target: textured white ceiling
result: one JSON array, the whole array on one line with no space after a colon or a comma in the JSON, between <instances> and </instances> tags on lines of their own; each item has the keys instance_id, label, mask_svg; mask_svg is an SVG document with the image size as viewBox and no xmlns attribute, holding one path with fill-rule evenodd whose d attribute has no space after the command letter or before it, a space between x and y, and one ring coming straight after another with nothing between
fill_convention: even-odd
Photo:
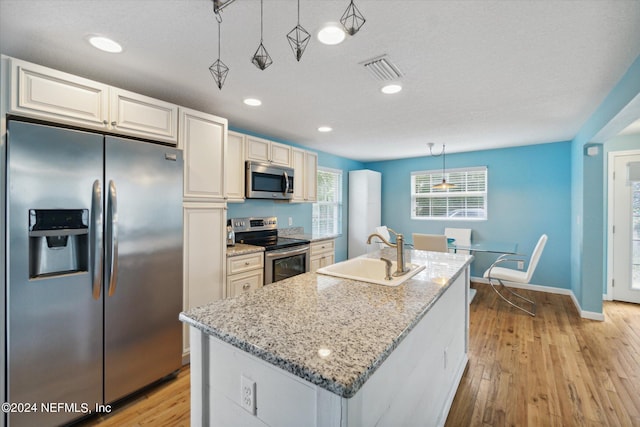
<instances>
[{"instance_id":1,"label":"textured white ceiling","mask_svg":"<svg viewBox=\"0 0 640 427\"><path fill-rule=\"evenodd\" d=\"M258 45L260 3L256 0L237 0L222 12L222 59L231 69L223 90L217 89L207 67L217 58L217 29L211 0L0 0L0 52L228 118L230 126L293 142L330 153L365 161L426 155L428 141L447 145L447 153L570 140L640 54L640 0L403 1L365 0L354 1L368 20L360 32L339 46L325 46L313 39L299 64L295 60L284 36L296 25L296 0L268 0L264 2L264 43L275 63L263 72L249 62ZM402 93L391 96L380 94L378 83L358 64L385 53L404 72ZM314 35L323 23L339 19L349 0L301 0L301 24ZM88 34L108 35L124 45L125 52L117 55L98 52L85 41ZM243 97L259 97L264 103L259 109L242 105ZM319 125L330 125L335 131L324 135L315 131Z\"/></svg>"}]
</instances>

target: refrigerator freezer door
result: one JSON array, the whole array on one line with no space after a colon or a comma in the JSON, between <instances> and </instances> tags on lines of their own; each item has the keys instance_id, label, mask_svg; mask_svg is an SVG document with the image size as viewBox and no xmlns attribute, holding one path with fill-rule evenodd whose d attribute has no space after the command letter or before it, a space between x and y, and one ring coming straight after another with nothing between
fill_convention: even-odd
<instances>
[{"instance_id":1,"label":"refrigerator freezer door","mask_svg":"<svg viewBox=\"0 0 640 427\"><path fill-rule=\"evenodd\" d=\"M14 121L8 124L7 211L7 275L8 401L37 403L38 413L9 414L10 426L59 425L84 415L83 410L102 402L102 339L103 299L94 299L94 290L100 295L101 280L94 282L93 267L101 264L93 255L101 256L101 250L91 248L99 243L95 236L102 233L99 215L102 196L100 191L103 166L103 136L77 131ZM40 403L64 402L72 405L57 412L43 413Z\"/></svg>"},{"instance_id":2,"label":"refrigerator freezer door","mask_svg":"<svg viewBox=\"0 0 640 427\"><path fill-rule=\"evenodd\" d=\"M105 263L104 267L105 329L105 403L112 402L179 369L181 365L181 325L178 319L182 306L182 152L168 147L106 136L105 147L105 199Z\"/></svg>"}]
</instances>

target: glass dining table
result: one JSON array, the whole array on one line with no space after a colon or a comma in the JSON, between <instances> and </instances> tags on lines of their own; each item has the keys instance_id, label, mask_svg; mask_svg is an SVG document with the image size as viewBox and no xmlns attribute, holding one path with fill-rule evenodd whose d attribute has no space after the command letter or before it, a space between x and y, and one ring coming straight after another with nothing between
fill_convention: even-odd
<instances>
[{"instance_id":1,"label":"glass dining table","mask_svg":"<svg viewBox=\"0 0 640 427\"><path fill-rule=\"evenodd\" d=\"M486 241L479 242L475 242L468 245L457 244L454 242L448 244L448 248L455 253L459 250L469 251L472 255L475 252L493 253L500 254L517 254L518 244L510 242ZM470 304L477 292L474 288L469 288L469 302Z\"/></svg>"},{"instance_id":2,"label":"glass dining table","mask_svg":"<svg viewBox=\"0 0 640 427\"><path fill-rule=\"evenodd\" d=\"M463 250L471 252L480 252L504 254L517 254L518 244L510 242L483 241L481 242L475 242L468 245L452 243L448 243L448 248L455 253L459 250Z\"/></svg>"}]
</instances>

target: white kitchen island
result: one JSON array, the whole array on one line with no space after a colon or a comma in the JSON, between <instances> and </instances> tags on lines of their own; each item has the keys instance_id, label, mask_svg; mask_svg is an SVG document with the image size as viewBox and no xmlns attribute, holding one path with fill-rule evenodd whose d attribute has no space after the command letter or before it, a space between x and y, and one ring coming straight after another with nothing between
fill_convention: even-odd
<instances>
[{"instance_id":1,"label":"white kitchen island","mask_svg":"<svg viewBox=\"0 0 640 427\"><path fill-rule=\"evenodd\" d=\"M408 262L425 265L425 269L401 285L390 287L308 273L266 286L258 290L181 313L180 319L190 325L191 353L191 426L345 427L350 426L443 426L467 362L469 266L472 256L409 250L406 255ZM384 249L367 256L395 258L395 250Z\"/></svg>"}]
</instances>

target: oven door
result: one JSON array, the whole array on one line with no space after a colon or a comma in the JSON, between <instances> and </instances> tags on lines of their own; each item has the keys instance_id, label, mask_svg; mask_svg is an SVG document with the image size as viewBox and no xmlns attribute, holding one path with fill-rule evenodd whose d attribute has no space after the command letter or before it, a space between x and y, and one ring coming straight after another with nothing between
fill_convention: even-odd
<instances>
[{"instance_id":1,"label":"oven door","mask_svg":"<svg viewBox=\"0 0 640 427\"><path fill-rule=\"evenodd\" d=\"M310 271L310 248L308 244L303 246L291 247L288 248L265 252L265 276L264 274L265 285Z\"/></svg>"}]
</instances>

